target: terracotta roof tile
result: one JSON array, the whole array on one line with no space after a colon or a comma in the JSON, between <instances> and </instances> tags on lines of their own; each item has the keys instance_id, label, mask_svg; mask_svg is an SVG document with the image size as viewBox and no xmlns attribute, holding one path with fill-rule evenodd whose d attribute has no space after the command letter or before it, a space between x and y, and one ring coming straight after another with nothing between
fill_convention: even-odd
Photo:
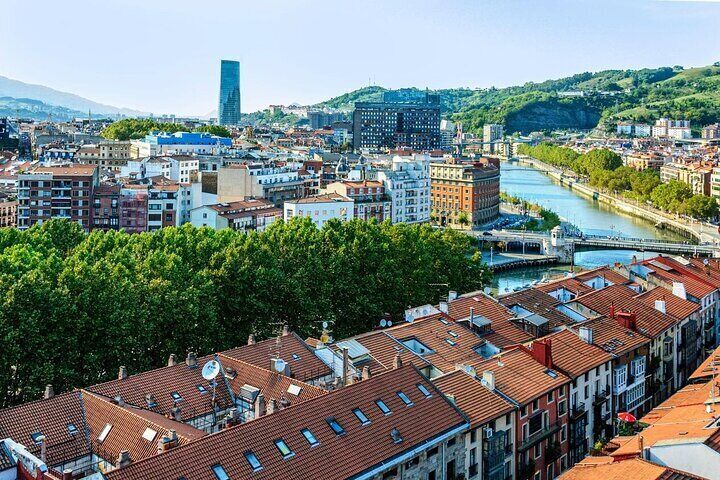
<instances>
[{"instance_id":1,"label":"terracotta roof tile","mask_svg":"<svg viewBox=\"0 0 720 480\"><path fill-rule=\"evenodd\" d=\"M665 300L666 312L679 320L685 319L700 309L700 305L673 295L671 291L663 287L656 287L635 297L654 309L656 300Z\"/></svg>"},{"instance_id":2,"label":"terracotta roof tile","mask_svg":"<svg viewBox=\"0 0 720 480\"><path fill-rule=\"evenodd\" d=\"M366 471L379 464L442 435L467 426L465 418L438 390L411 366L405 366L400 369L342 388L320 398L302 403L207 437L165 453L161 456L149 458L108 474L109 479L134 480L138 479L175 480L181 476L190 479L213 479L212 466L220 464L231 478L251 478L281 480L301 477L306 479L348 478ZM284 460L274 443L274 439L283 439L295 455ZM253 473L244 455L245 451L253 451L263 468ZM336 435L325 421L331 417L335 418L345 431L343 435ZM307 427L320 443L312 448L300 431ZM363 426L351 410L359 407L371 422ZM376 399L382 399L393 412L389 415L383 415L375 403ZM395 393L402 390L414 403L407 407ZM390 434L393 429L398 429L402 441L394 442ZM416 384L422 384L432 395L427 399Z\"/></svg>"},{"instance_id":3,"label":"terracotta roof tile","mask_svg":"<svg viewBox=\"0 0 720 480\"><path fill-rule=\"evenodd\" d=\"M516 407L482 385L479 379L463 370L456 371L436 378L433 382L445 396L453 396L457 405L467 417L471 424L471 428L476 428L490 421L514 410Z\"/></svg>"},{"instance_id":4,"label":"terracotta roof tile","mask_svg":"<svg viewBox=\"0 0 720 480\"><path fill-rule=\"evenodd\" d=\"M689 380L703 379L712 377L714 374L720 372L720 346L714 350L712 354L708 356L696 370L689 376Z\"/></svg>"},{"instance_id":5,"label":"terracotta roof tile","mask_svg":"<svg viewBox=\"0 0 720 480\"><path fill-rule=\"evenodd\" d=\"M449 302L449 315L457 321L463 321L469 319L472 307L475 316L482 316L491 321L490 333L483 335L484 339L501 349L516 345L530 340L534 337L510 321L515 315L505 306L481 293L463 295L455 300Z\"/></svg>"},{"instance_id":6,"label":"terracotta roof tile","mask_svg":"<svg viewBox=\"0 0 720 480\"><path fill-rule=\"evenodd\" d=\"M632 458L620 461L614 461L609 457L588 457L561 476L565 480L625 480L629 479L638 480L686 480L699 479L699 477L662 466L637 458Z\"/></svg>"},{"instance_id":7,"label":"terracotta roof tile","mask_svg":"<svg viewBox=\"0 0 720 480\"><path fill-rule=\"evenodd\" d=\"M543 291L533 288L529 288L515 293L500 297L500 303L511 309L513 305L518 305L525 309L530 311L547 319L551 330L563 325L572 325L575 321L554 308L561 303L556 299Z\"/></svg>"},{"instance_id":8,"label":"terracotta roof tile","mask_svg":"<svg viewBox=\"0 0 720 480\"><path fill-rule=\"evenodd\" d=\"M582 340L577 333L568 329L560 331L543 338L551 341L551 347L553 366L572 378L576 378L581 375L613 359L612 355L595 345L589 344Z\"/></svg>"},{"instance_id":9,"label":"terracotta roof tile","mask_svg":"<svg viewBox=\"0 0 720 480\"><path fill-rule=\"evenodd\" d=\"M615 320L604 317L600 317L589 320L577 324L578 327L586 327L591 329L593 333L593 344L614 355L621 355L632 351L650 343L650 339L638 333L627 329L622 326Z\"/></svg>"}]
</instances>

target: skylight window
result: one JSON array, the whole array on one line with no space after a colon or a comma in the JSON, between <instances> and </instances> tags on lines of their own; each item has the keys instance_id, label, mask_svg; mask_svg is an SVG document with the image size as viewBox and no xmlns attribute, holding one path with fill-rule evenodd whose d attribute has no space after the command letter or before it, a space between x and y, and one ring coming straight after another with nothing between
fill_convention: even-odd
<instances>
[{"instance_id":1,"label":"skylight window","mask_svg":"<svg viewBox=\"0 0 720 480\"><path fill-rule=\"evenodd\" d=\"M443 317L440 317L439 319L443 324L447 325L451 324Z\"/></svg>"},{"instance_id":2,"label":"skylight window","mask_svg":"<svg viewBox=\"0 0 720 480\"><path fill-rule=\"evenodd\" d=\"M405 406L411 406L414 404L413 403L405 393L401 391L397 391L399 392L396 392L397 396L407 405Z\"/></svg>"},{"instance_id":3,"label":"skylight window","mask_svg":"<svg viewBox=\"0 0 720 480\"><path fill-rule=\"evenodd\" d=\"M457 333L451 330L448 330L448 334L455 338L457 338L460 336Z\"/></svg>"},{"instance_id":4,"label":"skylight window","mask_svg":"<svg viewBox=\"0 0 720 480\"><path fill-rule=\"evenodd\" d=\"M333 431L336 435L341 435L345 434L345 430L344 429L337 421L334 417L330 417L326 419L326 420L328 424Z\"/></svg>"},{"instance_id":5,"label":"skylight window","mask_svg":"<svg viewBox=\"0 0 720 480\"><path fill-rule=\"evenodd\" d=\"M98 441L101 443L104 442L113 427L110 423L106 424L101 432L98 437Z\"/></svg>"},{"instance_id":6,"label":"skylight window","mask_svg":"<svg viewBox=\"0 0 720 480\"><path fill-rule=\"evenodd\" d=\"M197 386L198 391L202 394L208 393L207 392L207 390L203 385L199 384Z\"/></svg>"},{"instance_id":7,"label":"skylight window","mask_svg":"<svg viewBox=\"0 0 720 480\"><path fill-rule=\"evenodd\" d=\"M294 453L283 439L278 439L274 442L283 457L283 459L287 459L293 457Z\"/></svg>"},{"instance_id":8,"label":"skylight window","mask_svg":"<svg viewBox=\"0 0 720 480\"><path fill-rule=\"evenodd\" d=\"M447 343L451 346L456 346L456 342L448 338L446 338L445 341Z\"/></svg>"},{"instance_id":9,"label":"skylight window","mask_svg":"<svg viewBox=\"0 0 720 480\"><path fill-rule=\"evenodd\" d=\"M301 387L295 384L292 384L288 387L287 392L295 396L299 396L302 391Z\"/></svg>"},{"instance_id":10,"label":"skylight window","mask_svg":"<svg viewBox=\"0 0 720 480\"><path fill-rule=\"evenodd\" d=\"M384 415L389 415L391 412L390 408L385 404L383 400L379 399L375 401L375 402Z\"/></svg>"},{"instance_id":11,"label":"skylight window","mask_svg":"<svg viewBox=\"0 0 720 480\"><path fill-rule=\"evenodd\" d=\"M353 409L353 412L358 419L362 425L367 425L371 423L367 416L362 411L360 408L357 408Z\"/></svg>"},{"instance_id":12,"label":"skylight window","mask_svg":"<svg viewBox=\"0 0 720 480\"><path fill-rule=\"evenodd\" d=\"M230 480L229 476L222 465L218 464L215 465L211 467L213 472L215 476L218 480Z\"/></svg>"},{"instance_id":13,"label":"skylight window","mask_svg":"<svg viewBox=\"0 0 720 480\"><path fill-rule=\"evenodd\" d=\"M182 397L178 392L174 391L170 393L170 394L173 400L173 401L177 402L182 401Z\"/></svg>"},{"instance_id":14,"label":"skylight window","mask_svg":"<svg viewBox=\"0 0 720 480\"><path fill-rule=\"evenodd\" d=\"M312 447L319 445L319 442L314 435L308 428L305 428L301 430L302 435L303 435L310 445Z\"/></svg>"},{"instance_id":15,"label":"skylight window","mask_svg":"<svg viewBox=\"0 0 720 480\"><path fill-rule=\"evenodd\" d=\"M291 355L293 360L297 361L301 359L301 357L295 353L291 353L293 354Z\"/></svg>"},{"instance_id":16,"label":"skylight window","mask_svg":"<svg viewBox=\"0 0 720 480\"><path fill-rule=\"evenodd\" d=\"M35 445L40 445L44 436L42 432L38 431L30 434L31 437Z\"/></svg>"},{"instance_id":17,"label":"skylight window","mask_svg":"<svg viewBox=\"0 0 720 480\"><path fill-rule=\"evenodd\" d=\"M558 374L553 371L548 369L544 372L549 376L554 379L558 378Z\"/></svg>"},{"instance_id":18,"label":"skylight window","mask_svg":"<svg viewBox=\"0 0 720 480\"><path fill-rule=\"evenodd\" d=\"M254 471L258 471L262 469L262 466L259 460L255 454L250 450L244 452L244 455L249 464L253 470Z\"/></svg>"},{"instance_id":19,"label":"skylight window","mask_svg":"<svg viewBox=\"0 0 720 480\"><path fill-rule=\"evenodd\" d=\"M73 423L69 423L68 425L67 423L67 428L69 435L73 436L78 433L78 429L77 428Z\"/></svg>"},{"instance_id":20,"label":"skylight window","mask_svg":"<svg viewBox=\"0 0 720 480\"><path fill-rule=\"evenodd\" d=\"M425 385L419 383L416 385L419 391L423 394L425 398L428 398L432 396L431 392L425 387Z\"/></svg>"},{"instance_id":21,"label":"skylight window","mask_svg":"<svg viewBox=\"0 0 720 480\"><path fill-rule=\"evenodd\" d=\"M142 436L147 441L151 442L155 439L157 435L157 431L156 431L149 427L147 427L144 432Z\"/></svg>"}]
</instances>

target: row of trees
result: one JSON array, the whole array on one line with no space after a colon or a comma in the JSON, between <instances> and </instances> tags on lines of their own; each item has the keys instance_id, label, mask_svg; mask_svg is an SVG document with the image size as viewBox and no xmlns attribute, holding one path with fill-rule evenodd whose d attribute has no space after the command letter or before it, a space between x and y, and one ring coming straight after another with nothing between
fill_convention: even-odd
<instances>
[{"instance_id":1,"label":"row of trees","mask_svg":"<svg viewBox=\"0 0 720 480\"><path fill-rule=\"evenodd\" d=\"M558 167L571 170L581 175L588 177L590 185L602 191L618 193L641 202L649 202L656 207L668 212L684 214L699 219L711 219L717 217L719 213L718 203L714 198L693 193L691 187L683 182L673 181L663 184L656 170L639 171L622 165L622 161L619 155L606 149L596 149L581 155L568 148L545 143L537 146L521 145L519 153L532 156L542 161Z\"/></svg>"},{"instance_id":2,"label":"row of trees","mask_svg":"<svg viewBox=\"0 0 720 480\"><path fill-rule=\"evenodd\" d=\"M100 134L105 138L111 140L117 140L124 141L132 139L140 139L144 137L152 131L161 131L171 133L183 131L188 131L188 129L184 124L168 123L159 122L152 119L145 119L129 118L117 121L106 127ZM204 132L223 137L230 137L230 132L226 127L219 125L206 125L193 130L196 132Z\"/></svg>"},{"instance_id":3,"label":"row of trees","mask_svg":"<svg viewBox=\"0 0 720 480\"><path fill-rule=\"evenodd\" d=\"M58 392L115 378L119 365L126 365L132 373L161 366L171 352L181 356L190 350L204 354L244 344L250 332L269 338L285 323L302 335L319 336L322 321L331 322L336 339L372 329L385 312L400 317L407 306L436 302L441 290L473 291L486 285L490 276L468 236L457 231L433 229L429 226L353 221L345 223L330 221L320 231L307 219L297 219L287 223L279 222L263 233L244 234L186 226L137 235L111 231L86 234L74 223L55 220L22 232L14 229L0 229L0 408L38 398L45 384L52 383Z\"/></svg>"}]
</instances>

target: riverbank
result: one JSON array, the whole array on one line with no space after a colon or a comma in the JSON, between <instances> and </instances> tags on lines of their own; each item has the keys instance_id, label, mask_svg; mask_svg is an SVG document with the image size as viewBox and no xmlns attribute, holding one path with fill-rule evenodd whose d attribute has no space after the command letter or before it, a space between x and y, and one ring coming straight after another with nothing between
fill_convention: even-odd
<instances>
[{"instance_id":1,"label":"riverbank","mask_svg":"<svg viewBox=\"0 0 720 480\"><path fill-rule=\"evenodd\" d=\"M720 237L715 226L699 222L689 222L681 218L677 218L653 208L637 203L633 203L627 199L598 191L586 184L578 181L575 177L567 175L561 170L532 157L523 156L516 158L518 162L543 172L566 187L585 196L603 203L621 212L651 221L663 228L668 228L695 239L702 243L720 243Z\"/></svg>"}]
</instances>

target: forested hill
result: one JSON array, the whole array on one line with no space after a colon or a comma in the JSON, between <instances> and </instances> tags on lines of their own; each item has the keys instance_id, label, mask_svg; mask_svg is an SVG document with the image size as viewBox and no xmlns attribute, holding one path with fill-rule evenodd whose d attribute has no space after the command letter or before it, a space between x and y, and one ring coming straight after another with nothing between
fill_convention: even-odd
<instances>
[{"instance_id":1,"label":"forested hill","mask_svg":"<svg viewBox=\"0 0 720 480\"><path fill-rule=\"evenodd\" d=\"M662 116L690 119L696 127L720 120L720 63L713 66L685 69L679 66L636 70L610 70L593 73L586 72L559 79L504 88L470 89L462 88L431 91L440 95L446 116L462 122L466 131L479 132L485 123L503 123L509 133L565 128L590 129L599 125L609 129L617 119L623 119L649 122ZM317 105L351 110L355 102L380 99L385 88L371 85L322 102Z\"/></svg>"}]
</instances>

